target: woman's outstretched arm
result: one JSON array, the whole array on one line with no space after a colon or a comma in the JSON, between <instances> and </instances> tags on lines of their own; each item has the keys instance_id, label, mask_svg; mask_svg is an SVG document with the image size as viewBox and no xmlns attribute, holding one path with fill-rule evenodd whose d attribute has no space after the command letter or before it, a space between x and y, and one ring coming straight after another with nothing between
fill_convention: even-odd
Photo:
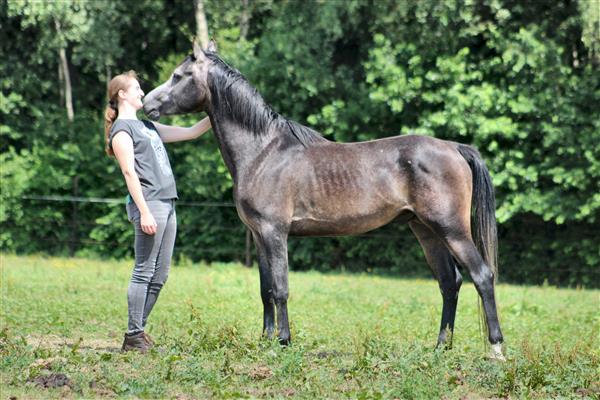
<instances>
[{"instance_id":1,"label":"woman's outstretched arm","mask_svg":"<svg viewBox=\"0 0 600 400\"><path fill-rule=\"evenodd\" d=\"M211 128L210 117L206 117L191 127L180 127L161 124L157 122L153 122L163 142L167 143L190 140L198 137L207 132Z\"/></svg>"}]
</instances>

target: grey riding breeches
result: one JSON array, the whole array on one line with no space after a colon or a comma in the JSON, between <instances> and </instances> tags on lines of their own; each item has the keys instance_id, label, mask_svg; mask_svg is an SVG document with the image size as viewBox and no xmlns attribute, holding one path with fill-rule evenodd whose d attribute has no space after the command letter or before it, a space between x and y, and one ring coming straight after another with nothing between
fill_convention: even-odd
<instances>
[{"instance_id":1,"label":"grey riding breeches","mask_svg":"<svg viewBox=\"0 0 600 400\"><path fill-rule=\"evenodd\" d=\"M128 334L134 334L144 330L148 317L156 302L160 292L168 277L175 241L177 226L175 207L175 200L151 200L146 202L157 224L157 229L155 235L149 235L143 232L141 228L139 210L133 201L126 206L129 220L133 223L135 230L135 264L128 290Z\"/></svg>"}]
</instances>

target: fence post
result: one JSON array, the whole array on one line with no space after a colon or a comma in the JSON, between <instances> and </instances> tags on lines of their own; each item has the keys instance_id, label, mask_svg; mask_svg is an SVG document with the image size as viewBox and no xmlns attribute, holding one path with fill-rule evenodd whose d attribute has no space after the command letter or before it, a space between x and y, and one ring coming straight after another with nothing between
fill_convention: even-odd
<instances>
[{"instance_id":1,"label":"fence post","mask_svg":"<svg viewBox=\"0 0 600 400\"><path fill-rule=\"evenodd\" d=\"M71 240L69 244L69 252L71 257L74 256L75 252L78 247L78 234L79 230L78 221L78 206L76 201L72 201L71 229ZM79 178L78 174L72 178L73 192L73 196L76 197L79 195L78 184Z\"/></svg>"}]
</instances>

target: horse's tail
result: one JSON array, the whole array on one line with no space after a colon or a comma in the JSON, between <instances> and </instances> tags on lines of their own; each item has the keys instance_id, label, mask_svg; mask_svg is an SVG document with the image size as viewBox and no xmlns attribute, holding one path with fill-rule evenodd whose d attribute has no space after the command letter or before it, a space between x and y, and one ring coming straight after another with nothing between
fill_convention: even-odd
<instances>
[{"instance_id":1,"label":"horse's tail","mask_svg":"<svg viewBox=\"0 0 600 400\"><path fill-rule=\"evenodd\" d=\"M497 254L497 228L495 214L495 196L490 174L481 156L477 150L470 146L459 144L458 149L459 153L463 156L471 168L472 174L472 224L471 222L473 239L477 248L487 265L491 268L496 283L498 277ZM478 299L478 311L480 319L480 330L485 348L489 344L485 339L484 327L488 327L486 315L482 310L481 296Z\"/></svg>"},{"instance_id":2,"label":"horse's tail","mask_svg":"<svg viewBox=\"0 0 600 400\"><path fill-rule=\"evenodd\" d=\"M473 239L478 250L486 263L492 270L495 282L498 277L497 254L497 229L495 213L495 195L491 177L487 168L481 156L477 150L471 146L460 144L458 148L459 153L463 156L471 168L473 184L472 201L472 231Z\"/></svg>"}]
</instances>

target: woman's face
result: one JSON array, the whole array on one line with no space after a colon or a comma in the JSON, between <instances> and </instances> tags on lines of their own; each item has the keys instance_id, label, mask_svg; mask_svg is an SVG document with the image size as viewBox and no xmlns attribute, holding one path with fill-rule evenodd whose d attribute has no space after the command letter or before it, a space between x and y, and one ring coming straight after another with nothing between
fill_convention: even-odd
<instances>
[{"instance_id":1,"label":"woman's face","mask_svg":"<svg viewBox=\"0 0 600 400\"><path fill-rule=\"evenodd\" d=\"M130 82L126 90L120 90L119 95L120 101L129 103L136 111L143 107L142 99L144 95L144 93L136 79L130 79Z\"/></svg>"}]
</instances>

